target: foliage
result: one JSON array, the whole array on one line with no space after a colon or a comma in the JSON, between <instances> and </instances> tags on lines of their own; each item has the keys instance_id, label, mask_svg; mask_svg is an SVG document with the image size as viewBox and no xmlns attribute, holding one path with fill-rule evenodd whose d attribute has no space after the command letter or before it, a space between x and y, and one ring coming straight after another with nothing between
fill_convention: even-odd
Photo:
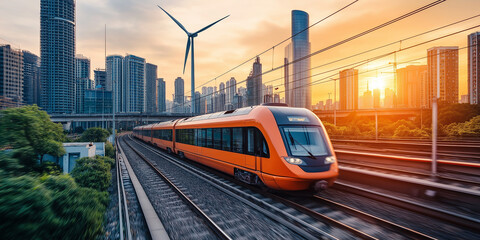
<instances>
[{"instance_id":1,"label":"foliage","mask_svg":"<svg viewBox=\"0 0 480 240\"><path fill-rule=\"evenodd\" d=\"M40 178L26 175L19 177L5 177L0 179L0 230L3 239L94 239L102 230L103 215L108 198L105 193L98 192L92 189L78 187L71 177L67 175L57 176L47 176Z\"/></svg>"},{"instance_id":2,"label":"foliage","mask_svg":"<svg viewBox=\"0 0 480 240\"><path fill-rule=\"evenodd\" d=\"M480 135L480 116L476 116L468 121L461 123L452 123L446 126L443 130L448 136L458 136L462 137L467 136L472 136L479 137Z\"/></svg>"},{"instance_id":3,"label":"foliage","mask_svg":"<svg viewBox=\"0 0 480 240\"><path fill-rule=\"evenodd\" d=\"M106 142L109 135L110 135L109 131L102 128L94 127L96 128L90 128L84 131L80 139L81 141L86 142Z\"/></svg>"},{"instance_id":4,"label":"foliage","mask_svg":"<svg viewBox=\"0 0 480 240\"><path fill-rule=\"evenodd\" d=\"M115 158L115 150L112 144L113 143L107 142L105 144L105 156L107 156L111 158Z\"/></svg>"},{"instance_id":5,"label":"foliage","mask_svg":"<svg viewBox=\"0 0 480 240\"><path fill-rule=\"evenodd\" d=\"M0 147L10 147L15 149L15 157L19 158L20 162L28 167L33 167L36 162L36 156L40 156L40 161L42 161L44 155L49 154L55 156L61 156L66 153L62 145L65 136L61 125L51 122L50 118L46 112L41 110L35 105L16 108L11 108L0 111Z\"/></svg>"},{"instance_id":6,"label":"foliage","mask_svg":"<svg viewBox=\"0 0 480 240\"><path fill-rule=\"evenodd\" d=\"M103 159L97 157L97 158L84 157L84 158L77 159L75 167L71 173L71 175L80 186L85 187L91 188L95 189L99 191L106 191L111 181L110 164L106 163Z\"/></svg>"},{"instance_id":7,"label":"foliage","mask_svg":"<svg viewBox=\"0 0 480 240\"><path fill-rule=\"evenodd\" d=\"M57 163L49 162L45 162L35 168L36 171L42 175L58 175L62 174L62 170L58 164Z\"/></svg>"},{"instance_id":8,"label":"foliage","mask_svg":"<svg viewBox=\"0 0 480 240\"><path fill-rule=\"evenodd\" d=\"M95 158L102 161L110 166L110 170L111 169L115 166L115 162L114 158L111 158L107 156L104 156L96 155Z\"/></svg>"}]
</instances>

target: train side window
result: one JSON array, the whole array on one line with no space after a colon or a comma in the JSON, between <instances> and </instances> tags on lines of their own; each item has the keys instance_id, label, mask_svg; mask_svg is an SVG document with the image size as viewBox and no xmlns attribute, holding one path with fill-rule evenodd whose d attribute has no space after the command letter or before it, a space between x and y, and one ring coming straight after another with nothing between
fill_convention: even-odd
<instances>
[{"instance_id":1,"label":"train side window","mask_svg":"<svg viewBox=\"0 0 480 240\"><path fill-rule=\"evenodd\" d=\"M198 129L193 129L193 145L198 146Z\"/></svg>"},{"instance_id":2,"label":"train side window","mask_svg":"<svg viewBox=\"0 0 480 240\"><path fill-rule=\"evenodd\" d=\"M255 151L254 153L255 147L254 143L255 135L255 128L246 128L247 135L246 142L246 154L253 155L254 155Z\"/></svg>"},{"instance_id":3,"label":"train side window","mask_svg":"<svg viewBox=\"0 0 480 240\"><path fill-rule=\"evenodd\" d=\"M255 128L255 155L257 156L269 158L269 153L268 146L264 137L262 133L259 129Z\"/></svg>"},{"instance_id":4,"label":"train side window","mask_svg":"<svg viewBox=\"0 0 480 240\"><path fill-rule=\"evenodd\" d=\"M212 130L213 129L210 128L206 129L206 136L205 138L206 144L205 144L207 148L213 148Z\"/></svg>"},{"instance_id":5,"label":"train side window","mask_svg":"<svg viewBox=\"0 0 480 240\"><path fill-rule=\"evenodd\" d=\"M222 131L222 150L227 151L232 151L231 144L231 128L223 128Z\"/></svg>"},{"instance_id":6,"label":"train side window","mask_svg":"<svg viewBox=\"0 0 480 240\"><path fill-rule=\"evenodd\" d=\"M233 128L232 131L232 141L233 139L232 148L233 152L239 153L243 153L243 133L242 128Z\"/></svg>"},{"instance_id":7,"label":"train side window","mask_svg":"<svg viewBox=\"0 0 480 240\"><path fill-rule=\"evenodd\" d=\"M214 128L213 131L213 148L221 150L222 148L222 129L220 128Z\"/></svg>"}]
</instances>

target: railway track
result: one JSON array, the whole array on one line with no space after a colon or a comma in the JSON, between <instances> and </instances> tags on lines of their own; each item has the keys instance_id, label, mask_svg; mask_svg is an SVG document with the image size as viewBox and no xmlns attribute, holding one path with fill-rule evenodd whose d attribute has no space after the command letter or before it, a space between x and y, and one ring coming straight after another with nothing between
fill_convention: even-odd
<instances>
[{"instance_id":1,"label":"railway track","mask_svg":"<svg viewBox=\"0 0 480 240\"><path fill-rule=\"evenodd\" d=\"M130 224L129 211L126 194L125 187L125 182L131 187L130 177L129 179L128 173L124 167L122 169L123 162L121 158L117 152L116 154L116 178L118 201L118 214L119 222L118 226L119 230L119 236L120 240L126 239L131 240L132 238L132 233ZM116 147L118 150L118 143L116 143Z\"/></svg>"},{"instance_id":2,"label":"railway track","mask_svg":"<svg viewBox=\"0 0 480 240\"><path fill-rule=\"evenodd\" d=\"M331 207L335 203L330 200L330 207L321 206L326 201L318 197L312 198L315 200L307 201L308 204L316 204L316 206L308 206L296 204L295 199L293 201L281 196L260 192L248 186L241 184L222 174L214 171L215 173L203 171L201 174L211 182L221 182L230 186L225 192L232 191L237 197L241 196L247 199L249 202L261 207L260 209L272 211L275 210L274 215L290 222L297 226L307 227L303 230L309 232L308 228L316 226L325 232L318 235L313 235L315 238L329 236L334 239L356 238L367 239L435 239L432 237L402 226L362 212L357 210L336 204L336 207ZM180 164L185 164L159 150L142 142L134 140L138 145L145 150L151 151L160 156L174 159ZM336 232L349 232L346 238L345 235L337 236ZM192 171L199 171L190 166L184 165ZM301 212L294 215L290 214L293 212ZM220 179L217 175L225 176ZM253 192L248 196L247 192ZM246 187L248 190L241 190ZM297 218L292 217L297 215Z\"/></svg>"}]
</instances>

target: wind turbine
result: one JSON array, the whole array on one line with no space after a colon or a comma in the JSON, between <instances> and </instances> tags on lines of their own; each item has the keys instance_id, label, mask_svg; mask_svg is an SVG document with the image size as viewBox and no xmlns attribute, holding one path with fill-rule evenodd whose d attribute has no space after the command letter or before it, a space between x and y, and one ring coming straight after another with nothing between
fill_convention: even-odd
<instances>
[{"instance_id":1,"label":"wind turbine","mask_svg":"<svg viewBox=\"0 0 480 240\"><path fill-rule=\"evenodd\" d=\"M198 36L199 33L204 31L222 20L230 16L231 15L228 15L216 21L197 31L193 33L188 32L184 26L171 15L161 7L157 5L160 9L166 13L180 28L187 34L188 38L186 49L184 64L183 73L185 73L186 62L187 60L190 48L190 43L191 45L191 104L192 114L196 113L195 112L195 84L194 80L195 75L194 66L194 38Z\"/></svg>"}]
</instances>

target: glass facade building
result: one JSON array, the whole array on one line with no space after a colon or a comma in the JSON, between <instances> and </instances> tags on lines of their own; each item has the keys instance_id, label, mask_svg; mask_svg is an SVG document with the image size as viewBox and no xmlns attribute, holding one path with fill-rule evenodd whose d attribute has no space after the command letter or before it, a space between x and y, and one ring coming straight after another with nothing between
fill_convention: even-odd
<instances>
[{"instance_id":1,"label":"glass facade building","mask_svg":"<svg viewBox=\"0 0 480 240\"><path fill-rule=\"evenodd\" d=\"M145 88L146 94L146 112L152 113L157 112L157 65L156 65L148 63L146 65L146 90Z\"/></svg>"},{"instance_id":2,"label":"glass facade building","mask_svg":"<svg viewBox=\"0 0 480 240\"><path fill-rule=\"evenodd\" d=\"M125 99L126 91L125 84L123 80L123 62L124 58L119 55L110 55L112 56L107 56L106 61L106 90L113 92L113 88L115 88L114 92L115 98L114 96L115 102L115 112L126 112L125 103Z\"/></svg>"},{"instance_id":3,"label":"glass facade building","mask_svg":"<svg viewBox=\"0 0 480 240\"><path fill-rule=\"evenodd\" d=\"M146 85L145 78L145 59L137 56L131 55L127 55L124 59L124 69L123 84L125 88L125 96L124 94L126 112L145 112L145 103L146 93L145 89Z\"/></svg>"},{"instance_id":4,"label":"glass facade building","mask_svg":"<svg viewBox=\"0 0 480 240\"><path fill-rule=\"evenodd\" d=\"M41 63L40 78L42 87L41 98L41 106L49 113L70 113L74 112L75 106L75 59L75 9L76 1L72 0L40 0L40 41Z\"/></svg>"},{"instance_id":5,"label":"glass facade building","mask_svg":"<svg viewBox=\"0 0 480 240\"><path fill-rule=\"evenodd\" d=\"M24 95L23 100L24 104L29 105L35 104L38 105L40 104L40 58L36 55L32 53L27 51L23 51L23 64L24 68L23 81Z\"/></svg>"},{"instance_id":6,"label":"glass facade building","mask_svg":"<svg viewBox=\"0 0 480 240\"><path fill-rule=\"evenodd\" d=\"M298 10L293 10L291 14L292 18L292 40L290 44L286 46L285 51L285 96L286 102L289 106L294 107L311 108L311 72L310 70L311 62L310 58L295 62L293 62L310 54L311 49L311 45L309 41L309 16L306 12Z\"/></svg>"}]
</instances>

